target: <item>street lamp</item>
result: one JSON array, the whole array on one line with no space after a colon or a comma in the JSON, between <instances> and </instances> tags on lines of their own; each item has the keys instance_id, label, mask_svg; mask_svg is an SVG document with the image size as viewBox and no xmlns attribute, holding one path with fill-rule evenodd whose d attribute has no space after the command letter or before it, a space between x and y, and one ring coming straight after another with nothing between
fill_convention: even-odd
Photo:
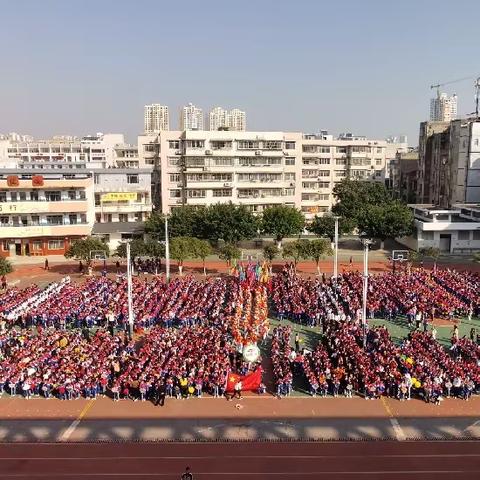
<instances>
[{"instance_id":1,"label":"street lamp","mask_svg":"<svg viewBox=\"0 0 480 480\"><path fill-rule=\"evenodd\" d=\"M365 349L366 343L367 311L367 303L368 281L368 254L370 245L373 243L373 240L366 238L361 238L361 241L364 248L364 258L363 256L364 263L363 286L362 312L363 339L363 345Z\"/></svg>"},{"instance_id":2,"label":"street lamp","mask_svg":"<svg viewBox=\"0 0 480 480\"><path fill-rule=\"evenodd\" d=\"M133 314L132 288L132 268L131 259L130 242L127 242L126 246L127 254L127 287L128 309L128 333L131 340L133 336L134 315Z\"/></svg>"},{"instance_id":3,"label":"street lamp","mask_svg":"<svg viewBox=\"0 0 480 480\"><path fill-rule=\"evenodd\" d=\"M166 278L167 284L169 283L170 279L170 260L169 243L168 222L168 217L169 216L165 215L165 256L166 274Z\"/></svg>"},{"instance_id":4,"label":"street lamp","mask_svg":"<svg viewBox=\"0 0 480 480\"><path fill-rule=\"evenodd\" d=\"M338 274L338 248L339 226L339 216L334 216L335 222L334 244L334 268L333 277L336 281Z\"/></svg>"}]
</instances>

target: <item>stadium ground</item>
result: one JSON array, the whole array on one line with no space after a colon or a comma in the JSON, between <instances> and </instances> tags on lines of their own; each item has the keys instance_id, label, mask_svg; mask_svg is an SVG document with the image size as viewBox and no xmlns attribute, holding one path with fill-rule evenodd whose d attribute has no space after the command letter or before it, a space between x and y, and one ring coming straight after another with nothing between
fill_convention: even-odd
<instances>
[{"instance_id":1,"label":"stadium ground","mask_svg":"<svg viewBox=\"0 0 480 480\"><path fill-rule=\"evenodd\" d=\"M426 480L467 480L480 478L480 453L477 442L462 442L380 442L348 443L344 442L318 443L251 442L247 443L179 443L157 444L148 443L98 444L77 444L73 445L43 444L0 445L0 470L2 479L28 480L35 478L70 480L97 480L110 478L128 480L153 479L179 479L186 466L190 467L195 480L208 480L225 477L231 480L247 480L271 478L290 480L305 478L342 480L356 478L399 480L421 479Z\"/></svg>"}]
</instances>

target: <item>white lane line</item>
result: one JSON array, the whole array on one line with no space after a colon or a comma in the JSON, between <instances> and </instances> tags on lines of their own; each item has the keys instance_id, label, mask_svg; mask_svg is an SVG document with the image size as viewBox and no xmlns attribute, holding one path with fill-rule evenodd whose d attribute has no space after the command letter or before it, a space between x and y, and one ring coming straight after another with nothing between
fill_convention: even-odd
<instances>
[{"instance_id":1,"label":"white lane line","mask_svg":"<svg viewBox=\"0 0 480 480\"><path fill-rule=\"evenodd\" d=\"M406 441L406 436L404 432L397 419L395 418L390 418L390 422L394 431L395 435L397 441Z\"/></svg>"}]
</instances>

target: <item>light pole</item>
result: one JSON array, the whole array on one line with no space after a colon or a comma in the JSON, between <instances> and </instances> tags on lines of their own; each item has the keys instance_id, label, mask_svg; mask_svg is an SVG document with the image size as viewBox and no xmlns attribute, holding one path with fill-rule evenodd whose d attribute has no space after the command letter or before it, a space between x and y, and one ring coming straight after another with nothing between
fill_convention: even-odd
<instances>
[{"instance_id":1,"label":"light pole","mask_svg":"<svg viewBox=\"0 0 480 480\"><path fill-rule=\"evenodd\" d=\"M128 332L130 339L133 337L133 332L134 318L133 313L132 290L132 268L131 261L130 242L127 242L126 248L127 250L127 287L128 309Z\"/></svg>"},{"instance_id":2,"label":"light pole","mask_svg":"<svg viewBox=\"0 0 480 480\"><path fill-rule=\"evenodd\" d=\"M363 287L362 312L363 339L363 344L364 348L366 347L367 319L367 304L368 282L368 257L369 247L373 242L372 240L364 237L361 241L363 245L364 249L364 264Z\"/></svg>"},{"instance_id":3,"label":"light pole","mask_svg":"<svg viewBox=\"0 0 480 480\"><path fill-rule=\"evenodd\" d=\"M333 276L336 281L338 274L338 248L339 226L339 216L334 216L335 222L334 243L334 269Z\"/></svg>"},{"instance_id":4,"label":"light pole","mask_svg":"<svg viewBox=\"0 0 480 480\"><path fill-rule=\"evenodd\" d=\"M169 283L170 279L170 259L169 244L168 223L168 216L165 216L165 252L166 278L167 284Z\"/></svg>"}]
</instances>

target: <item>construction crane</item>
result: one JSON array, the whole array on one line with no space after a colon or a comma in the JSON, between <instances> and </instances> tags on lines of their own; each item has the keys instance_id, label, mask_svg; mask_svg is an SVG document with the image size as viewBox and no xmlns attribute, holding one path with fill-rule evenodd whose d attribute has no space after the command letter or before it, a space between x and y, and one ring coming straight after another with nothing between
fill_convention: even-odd
<instances>
[{"instance_id":1,"label":"construction crane","mask_svg":"<svg viewBox=\"0 0 480 480\"><path fill-rule=\"evenodd\" d=\"M431 84L430 89L432 89L436 88L437 90L437 94L439 97L440 93L440 87L444 87L443 86L452 84L457 83L468 80L474 79L478 78L475 76L467 76L469 77L465 77L458 79L454 80L432 85Z\"/></svg>"}]
</instances>

